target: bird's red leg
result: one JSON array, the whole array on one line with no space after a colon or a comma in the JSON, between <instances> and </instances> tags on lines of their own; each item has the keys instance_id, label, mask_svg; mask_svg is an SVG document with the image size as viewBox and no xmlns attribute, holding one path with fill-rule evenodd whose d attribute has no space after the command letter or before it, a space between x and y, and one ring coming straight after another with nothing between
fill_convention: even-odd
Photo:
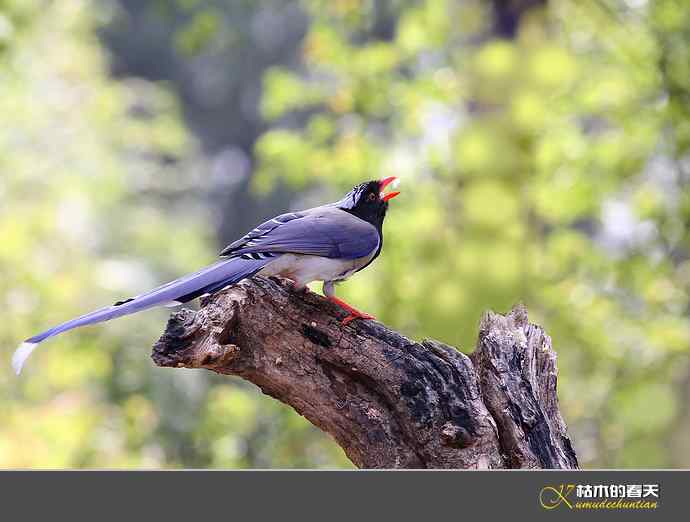
<instances>
[{"instance_id":1,"label":"bird's red leg","mask_svg":"<svg viewBox=\"0 0 690 522\"><path fill-rule=\"evenodd\" d=\"M336 304L342 308L349 312L350 315L343 319L342 324L343 326L355 319L375 319L375 317L369 314L360 311L356 309L344 301L334 296L328 298L328 300Z\"/></svg>"}]
</instances>

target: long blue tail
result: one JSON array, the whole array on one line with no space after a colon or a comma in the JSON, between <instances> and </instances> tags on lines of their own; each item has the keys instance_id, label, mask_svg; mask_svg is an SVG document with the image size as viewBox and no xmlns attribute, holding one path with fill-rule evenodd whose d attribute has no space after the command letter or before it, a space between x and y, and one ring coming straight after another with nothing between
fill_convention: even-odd
<instances>
[{"instance_id":1,"label":"long blue tail","mask_svg":"<svg viewBox=\"0 0 690 522\"><path fill-rule=\"evenodd\" d=\"M235 258L223 260L193 273L163 285L149 292L81 316L51 328L26 340L14 353L12 363L15 372L19 375L26 360L38 344L61 333L83 326L102 322L155 307L169 304L178 301L185 302L205 293L212 293L255 274L268 263L277 258L273 257L266 259Z\"/></svg>"}]
</instances>

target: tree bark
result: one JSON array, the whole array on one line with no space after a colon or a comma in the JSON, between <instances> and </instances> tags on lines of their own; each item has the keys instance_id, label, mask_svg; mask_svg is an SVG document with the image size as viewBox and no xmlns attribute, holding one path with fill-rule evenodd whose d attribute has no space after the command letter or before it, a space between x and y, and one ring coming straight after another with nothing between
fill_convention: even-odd
<instances>
[{"instance_id":1,"label":"tree bark","mask_svg":"<svg viewBox=\"0 0 690 522\"><path fill-rule=\"evenodd\" d=\"M254 277L203 300L200 311L184 309L173 313L163 335L153 348L152 360L159 366L203 368L222 374L236 375L258 385L263 392L289 405L335 439L355 465L361 468L578 468L577 459L558 408L556 355L543 328L528 322L526 310L520 304L505 316L488 311L481 321L477 348L470 357L434 339L417 343L375 321L356 320L343 327L340 322L345 312L318 295L294 291L286 281Z\"/></svg>"}]
</instances>

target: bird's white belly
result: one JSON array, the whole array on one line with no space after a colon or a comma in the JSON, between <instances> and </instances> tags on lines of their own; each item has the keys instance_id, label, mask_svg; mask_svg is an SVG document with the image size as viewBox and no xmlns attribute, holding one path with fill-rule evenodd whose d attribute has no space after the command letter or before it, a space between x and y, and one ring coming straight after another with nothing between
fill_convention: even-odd
<instances>
[{"instance_id":1,"label":"bird's white belly","mask_svg":"<svg viewBox=\"0 0 690 522\"><path fill-rule=\"evenodd\" d=\"M347 260L326 258L312 255L290 254L285 254L264 267L258 274L266 277L279 276L294 280L296 287L301 287L313 281L333 281L346 279L357 270L368 262L371 256Z\"/></svg>"}]
</instances>

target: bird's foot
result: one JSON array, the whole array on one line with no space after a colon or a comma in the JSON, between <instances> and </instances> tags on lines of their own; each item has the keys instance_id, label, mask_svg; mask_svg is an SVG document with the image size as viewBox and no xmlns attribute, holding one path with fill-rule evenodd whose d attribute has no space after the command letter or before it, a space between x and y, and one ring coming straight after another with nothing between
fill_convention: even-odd
<instances>
[{"instance_id":1,"label":"bird's foot","mask_svg":"<svg viewBox=\"0 0 690 522\"><path fill-rule=\"evenodd\" d=\"M375 319L375 317L369 314L360 311L356 309L344 301L335 297L329 297L328 299L342 308L349 312L350 315L343 319L341 323L344 326L348 324L352 321L356 319Z\"/></svg>"},{"instance_id":2,"label":"bird's foot","mask_svg":"<svg viewBox=\"0 0 690 522\"><path fill-rule=\"evenodd\" d=\"M373 320L377 319L375 317L369 314L362 312L355 312L357 313L352 313L347 317L342 320L341 324L344 326L356 319Z\"/></svg>"}]
</instances>

